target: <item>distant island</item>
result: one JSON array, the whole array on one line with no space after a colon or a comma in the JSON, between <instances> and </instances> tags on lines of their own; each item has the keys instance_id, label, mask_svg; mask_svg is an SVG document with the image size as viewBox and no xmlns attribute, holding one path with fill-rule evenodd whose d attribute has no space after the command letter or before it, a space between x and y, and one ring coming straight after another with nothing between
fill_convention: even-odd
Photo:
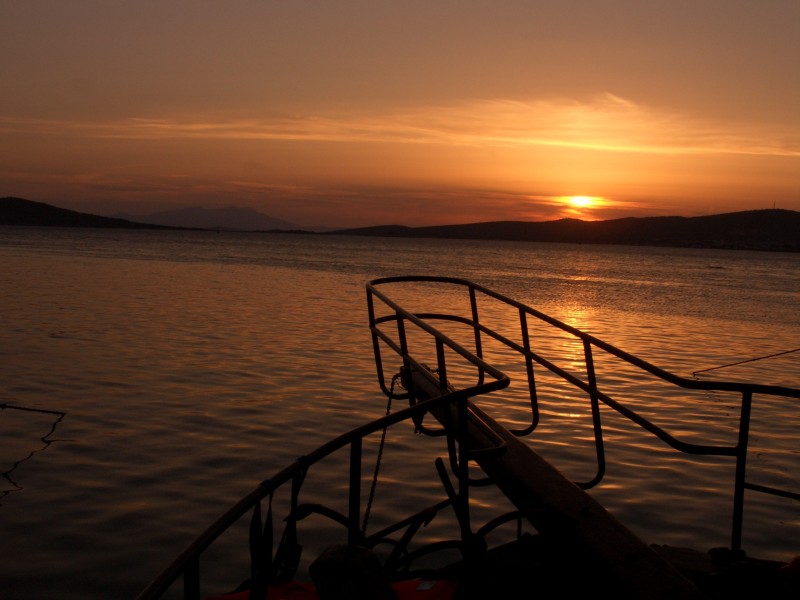
<instances>
[{"instance_id":1,"label":"distant island","mask_svg":"<svg viewBox=\"0 0 800 600\"><path fill-rule=\"evenodd\" d=\"M139 223L123 219L106 217L78 212L46 204L13 197L0 198L0 225L11 226L68 227L99 228L154 229L168 229L170 228L151 224Z\"/></svg>"},{"instance_id":2,"label":"distant island","mask_svg":"<svg viewBox=\"0 0 800 600\"><path fill-rule=\"evenodd\" d=\"M589 244L602 244L785 251L800 252L800 212L778 209L765 209L696 217L632 217L601 221L584 221L577 219L563 219L543 222L501 221L453 225L418 227L392 225L340 230L334 233L364 236L495 240Z\"/></svg>"},{"instance_id":3,"label":"distant island","mask_svg":"<svg viewBox=\"0 0 800 600\"><path fill-rule=\"evenodd\" d=\"M297 225L287 221L273 218L248 208L231 207L216 209L196 207L153 213L139 216L123 214L108 217L84 213L61 208L44 203L12 197L0 198L0 225L17 226L105 228L146 229L176 229L250 231L297 231L302 229Z\"/></svg>"},{"instance_id":4,"label":"distant island","mask_svg":"<svg viewBox=\"0 0 800 600\"><path fill-rule=\"evenodd\" d=\"M656 246L782 251L800 252L800 212L780 209L763 209L697 217L633 217L601 221L583 221L575 218L541 222L505 221L422 227L392 225L336 230L317 235L345 235L387 237L464 239ZM13 226L99 227L137 229L187 229L176 225L163 225L137 222L133 220L87 214L18 198L0 198L0 225ZM309 231L277 228L268 231L314 233ZM228 213L247 214L251 209L225 209ZM252 231L265 224L266 220L254 219ZM216 227L201 227L198 229L220 229Z\"/></svg>"}]
</instances>

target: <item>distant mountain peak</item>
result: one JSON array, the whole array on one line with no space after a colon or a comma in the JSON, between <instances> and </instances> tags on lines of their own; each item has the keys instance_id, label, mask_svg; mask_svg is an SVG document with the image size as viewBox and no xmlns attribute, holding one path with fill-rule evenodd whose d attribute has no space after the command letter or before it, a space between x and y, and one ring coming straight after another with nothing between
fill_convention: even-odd
<instances>
[{"instance_id":1,"label":"distant mountain peak","mask_svg":"<svg viewBox=\"0 0 800 600\"><path fill-rule=\"evenodd\" d=\"M303 228L295 223L263 214L252 208L231 205L224 207L212 208L197 206L178 208L141 215L121 214L115 217L146 223L171 226L208 229L219 229L253 231L278 230L299 230Z\"/></svg>"}]
</instances>

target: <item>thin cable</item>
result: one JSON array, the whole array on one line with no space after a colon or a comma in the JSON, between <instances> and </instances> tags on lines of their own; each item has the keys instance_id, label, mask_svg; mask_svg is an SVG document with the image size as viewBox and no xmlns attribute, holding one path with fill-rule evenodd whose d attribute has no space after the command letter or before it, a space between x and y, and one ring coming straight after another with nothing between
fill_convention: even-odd
<instances>
[{"instance_id":1,"label":"thin cable","mask_svg":"<svg viewBox=\"0 0 800 600\"><path fill-rule=\"evenodd\" d=\"M799 347L794 349L788 350L764 356L744 360L736 362L700 370L692 372L695 376L699 373L701 373L729 367L762 360L796 352L800 351Z\"/></svg>"},{"instance_id":2,"label":"thin cable","mask_svg":"<svg viewBox=\"0 0 800 600\"><path fill-rule=\"evenodd\" d=\"M388 426L383 428L371 487L369 497L365 511L362 527L362 533L366 535L366 531L371 509L374 499L385 442L387 430ZM396 381L400 378L400 373L397 373L392 379L386 410L386 417L390 414L391 408L392 396Z\"/></svg>"}]
</instances>

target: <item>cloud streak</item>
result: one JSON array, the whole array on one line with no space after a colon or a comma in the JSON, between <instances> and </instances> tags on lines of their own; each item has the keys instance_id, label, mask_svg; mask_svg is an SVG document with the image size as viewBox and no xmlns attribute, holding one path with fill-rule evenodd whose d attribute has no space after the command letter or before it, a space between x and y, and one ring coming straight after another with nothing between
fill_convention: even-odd
<instances>
[{"instance_id":1,"label":"cloud streak","mask_svg":"<svg viewBox=\"0 0 800 600\"><path fill-rule=\"evenodd\" d=\"M340 114L242 119L208 118L134 118L112 121L66 121L8 117L0 117L0 133L14 134L131 140L203 140L286 141L383 144L417 144L468 147L496 147L526 149L549 147L607 152L672 155L719 155L728 154L789 157L800 157L800 136L796 133L760 125L715 122L646 106L607 93L585 102L563 99L524 101L502 100L481 100L454 106L424 107L400 113L368 116Z\"/></svg>"}]
</instances>

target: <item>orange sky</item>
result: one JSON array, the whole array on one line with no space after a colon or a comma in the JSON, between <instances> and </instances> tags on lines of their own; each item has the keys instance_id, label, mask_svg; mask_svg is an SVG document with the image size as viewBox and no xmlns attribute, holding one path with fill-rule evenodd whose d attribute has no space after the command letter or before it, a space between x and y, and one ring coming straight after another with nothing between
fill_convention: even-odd
<instances>
[{"instance_id":1,"label":"orange sky","mask_svg":"<svg viewBox=\"0 0 800 600\"><path fill-rule=\"evenodd\" d=\"M0 82L0 196L12 195L100 214L143 213L185 206L245 205L304 226L354 226L391 223L417 225L495 220L546 220L567 216L590 219L667 214L695 215L761 208L800 208L800 3L795 0L733 0L650 2L639 0L486 1L239 1L172 0L168 2L56 0L6 3L0 22Z\"/></svg>"}]
</instances>

